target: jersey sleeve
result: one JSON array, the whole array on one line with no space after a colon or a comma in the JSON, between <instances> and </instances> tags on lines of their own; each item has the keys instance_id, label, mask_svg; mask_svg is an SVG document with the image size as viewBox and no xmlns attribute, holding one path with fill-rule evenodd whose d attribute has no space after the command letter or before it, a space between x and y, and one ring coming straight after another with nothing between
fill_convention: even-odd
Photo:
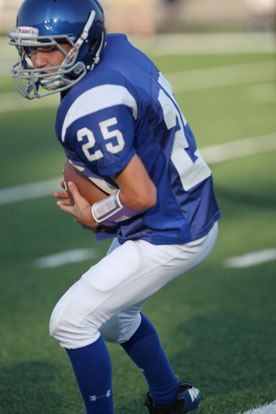
<instances>
[{"instance_id":1,"label":"jersey sleeve","mask_svg":"<svg viewBox=\"0 0 276 414\"><path fill-rule=\"evenodd\" d=\"M113 175L121 171L129 162L135 153L135 149L133 145L135 125L135 121L137 118L137 105L134 98L125 87L117 85L103 85L92 89L79 96L70 107L65 117L62 130L62 140L65 147L71 148L82 160L86 166L92 170L97 170L100 175L107 176Z\"/></svg>"}]
</instances>

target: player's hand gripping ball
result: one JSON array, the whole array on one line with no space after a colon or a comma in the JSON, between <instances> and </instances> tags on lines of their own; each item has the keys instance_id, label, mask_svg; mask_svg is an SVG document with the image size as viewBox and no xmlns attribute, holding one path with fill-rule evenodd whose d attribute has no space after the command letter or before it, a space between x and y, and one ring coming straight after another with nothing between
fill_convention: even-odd
<instances>
[{"instance_id":1,"label":"player's hand gripping ball","mask_svg":"<svg viewBox=\"0 0 276 414\"><path fill-rule=\"evenodd\" d=\"M106 197L108 195L100 189L95 185L83 174L75 168L74 168L72 164L67 160L64 167L64 180L66 187L67 193L72 205L74 204L74 200L72 195L68 188L68 182L71 181L76 184L81 195L92 205L96 202Z\"/></svg>"}]
</instances>

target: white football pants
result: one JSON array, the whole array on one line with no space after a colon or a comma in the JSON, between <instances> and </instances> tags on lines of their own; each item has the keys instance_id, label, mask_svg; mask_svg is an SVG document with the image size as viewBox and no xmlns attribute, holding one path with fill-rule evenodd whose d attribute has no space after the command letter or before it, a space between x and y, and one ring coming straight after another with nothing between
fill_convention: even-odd
<instances>
[{"instance_id":1,"label":"white football pants","mask_svg":"<svg viewBox=\"0 0 276 414\"><path fill-rule=\"evenodd\" d=\"M58 340L61 346L70 349L76 349L90 344L96 341L101 334L106 341L120 343L128 341L139 327L141 319L140 312L147 299L169 282L194 268L204 261L214 247L218 231L217 222L207 236L192 242L181 245L154 245L142 240L130 240L121 245L115 239L107 255L95 265L90 268L62 297L54 308L50 322L50 335Z\"/></svg>"}]
</instances>

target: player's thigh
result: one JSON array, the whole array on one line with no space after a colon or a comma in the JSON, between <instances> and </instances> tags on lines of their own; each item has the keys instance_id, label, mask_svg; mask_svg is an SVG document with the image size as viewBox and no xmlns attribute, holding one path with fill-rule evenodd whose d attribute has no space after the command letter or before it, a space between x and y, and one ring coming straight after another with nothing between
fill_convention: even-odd
<instances>
[{"instance_id":1,"label":"player's thigh","mask_svg":"<svg viewBox=\"0 0 276 414\"><path fill-rule=\"evenodd\" d=\"M216 224L209 234L205 237L187 244L181 245L153 245L142 240L134 241L129 241L114 250L93 268L92 274L89 270L82 278L91 286L92 292L100 292L105 299L99 309L106 315L106 320L121 311L121 320L130 326L131 319L137 320L135 314L142 308L142 304L153 294L173 279L187 272L204 261L211 251L215 243L217 235L217 226ZM117 319L116 325L121 329L120 320Z\"/></svg>"},{"instance_id":2,"label":"player's thigh","mask_svg":"<svg viewBox=\"0 0 276 414\"><path fill-rule=\"evenodd\" d=\"M105 323L116 314L129 308L133 322L133 325L129 324L130 331L138 317L132 311L131 307L145 300L173 279L193 268L206 258L214 243L214 236L210 234L198 241L183 245L153 245L142 240L128 241L116 248L99 262L88 270L81 278L59 301L53 313L52 322L52 332L69 332L70 336L74 335L83 338L83 344L91 337L95 338L99 335L98 331L101 327Z\"/></svg>"},{"instance_id":3,"label":"player's thigh","mask_svg":"<svg viewBox=\"0 0 276 414\"><path fill-rule=\"evenodd\" d=\"M135 294L132 290L130 297L124 290L140 267L142 262L141 253L139 247L136 243L129 241L115 249L87 271L61 298L56 305L52 313L50 323L50 334L64 344L67 338L71 343L74 336L78 342L86 343L92 337L97 339L99 328L115 314L127 307L139 301L135 299Z\"/></svg>"}]
</instances>

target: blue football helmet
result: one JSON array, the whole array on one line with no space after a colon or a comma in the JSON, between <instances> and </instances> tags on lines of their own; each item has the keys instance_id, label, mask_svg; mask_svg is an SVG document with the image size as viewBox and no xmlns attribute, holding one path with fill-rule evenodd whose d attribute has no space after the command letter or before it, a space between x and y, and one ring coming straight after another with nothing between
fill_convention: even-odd
<instances>
[{"instance_id":1,"label":"blue football helmet","mask_svg":"<svg viewBox=\"0 0 276 414\"><path fill-rule=\"evenodd\" d=\"M103 9L97 0L25 0L20 7L17 17L16 27L9 35L9 44L16 46L19 56L18 62L11 67L11 77L20 94L28 99L39 98L53 93L60 92L70 88L85 76L88 71L93 69L100 59L105 45L105 30ZM34 68L31 58L32 52L37 48L44 48L48 50L60 50L64 55L64 59L61 65L47 68ZM67 52L61 45L65 43L70 45ZM41 86L44 90L38 91Z\"/></svg>"}]
</instances>

